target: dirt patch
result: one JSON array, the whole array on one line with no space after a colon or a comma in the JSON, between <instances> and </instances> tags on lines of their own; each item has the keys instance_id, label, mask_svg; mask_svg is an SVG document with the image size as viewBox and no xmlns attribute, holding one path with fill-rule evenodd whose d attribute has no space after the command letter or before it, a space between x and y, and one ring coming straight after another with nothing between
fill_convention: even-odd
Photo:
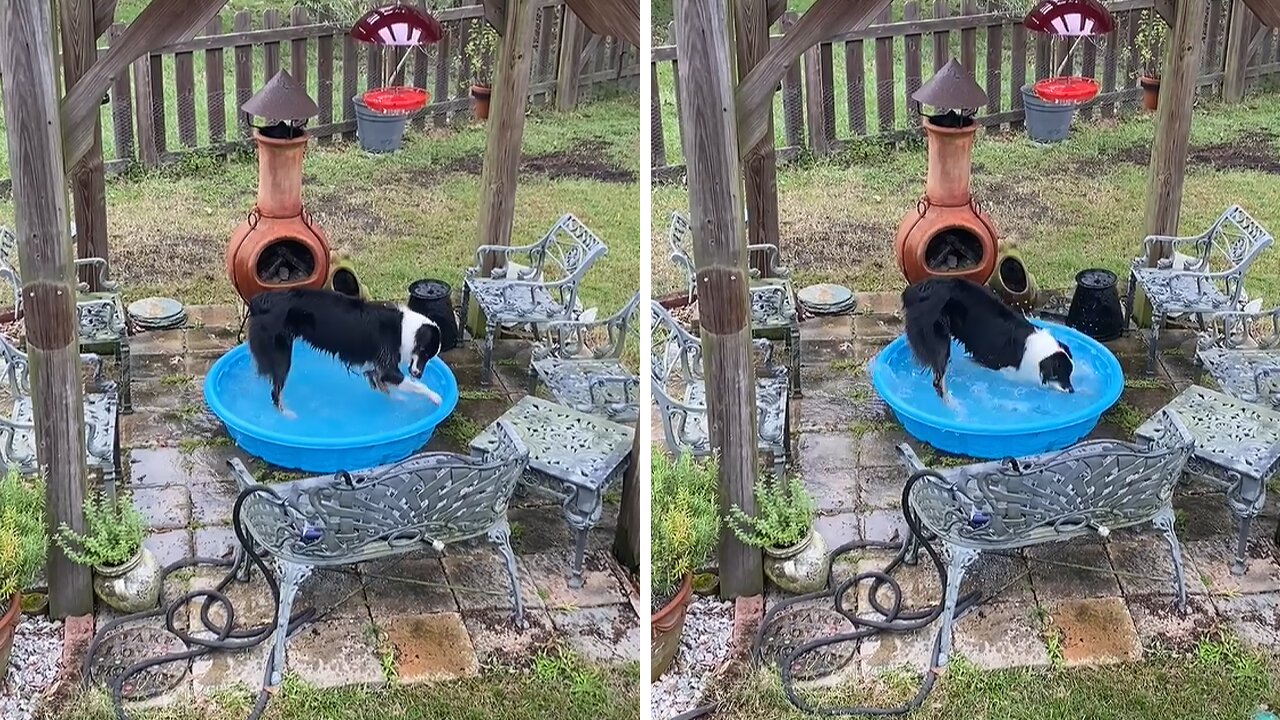
<instances>
[{"instance_id":1,"label":"dirt patch","mask_svg":"<svg viewBox=\"0 0 1280 720\"><path fill-rule=\"evenodd\" d=\"M345 237L355 235L381 235L391 227L383 216L364 204L354 200L349 196L336 191L331 191L320 195L307 202L307 211L312 213L320 226L332 237Z\"/></svg>"},{"instance_id":2,"label":"dirt patch","mask_svg":"<svg viewBox=\"0 0 1280 720\"><path fill-rule=\"evenodd\" d=\"M131 289L162 286L172 292L178 289L199 286L209 288L228 285L224 264L224 256L228 232L224 235L156 232L136 234L126 239L112 238L112 266L119 275L118 279L124 287Z\"/></svg>"},{"instance_id":3,"label":"dirt patch","mask_svg":"<svg viewBox=\"0 0 1280 720\"><path fill-rule=\"evenodd\" d=\"M523 155L520 170L522 174L540 175L552 180L567 179L582 179L614 184L627 184L638 182L638 174L634 171L618 167L606 157L606 145L598 141L583 141L564 151L534 155ZM483 159L480 155L463 157L440 167L409 172L414 180L425 184L434 182L444 175L455 173L479 175L482 169Z\"/></svg>"},{"instance_id":4,"label":"dirt patch","mask_svg":"<svg viewBox=\"0 0 1280 720\"><path fill-rule=\"evenodd\" d=\"M792 270L831 276L847 274L851 260L858 259L859 274L865 277L885 274L896 277L899 272L893 254L895 227L889 224L833 219L827 222L808 223L803 227L782 227L782 236L785 240L782 252Z\"/></svg>"},{"instance_id":5,"label":"dirt patch","mask_svg":"<svg viewBox=\"0 0 1280 720\"><path fill-rule=\"evenodd\" d=\"M1219 171L1253 171L1280 176L1280 151L1276 148L1274 136L1259 132L1249 132L1230 142L1191 148L1187 162L1192 166L1209 167ZM1080 170L1087 172L1097 172L1117 162L1143 166L1150 164L1151 145L1133 145L1108 158L1085 164Z\"/></svg>"},{"instance_id":6,"label":"dirt patch","mask_svg":"<svg viewBox=\"0 0 1280 720\"><path fill-rule=\"evenodd\" d=\"M1021 229L1029 229L1038 225L1051 225L1063 219L1061 208L1047 201L1041 194L1043 188L1031 182L1020 184L1015 180L997 177L984 179L974 185L974 194L981 208L990 215L1001 233L1006 235Z\"/></svg>"}]
</instances>

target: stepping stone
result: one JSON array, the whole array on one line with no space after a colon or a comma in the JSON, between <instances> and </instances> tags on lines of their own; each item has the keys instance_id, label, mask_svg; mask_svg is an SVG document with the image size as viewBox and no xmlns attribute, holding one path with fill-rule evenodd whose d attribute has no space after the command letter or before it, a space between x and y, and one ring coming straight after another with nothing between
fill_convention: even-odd
<instances>
[{"instance_id":1,"label":"stepping stone","mask_svg":"<svg viewBox=\"0 0 1280 720\"><path fill-rule=\"evenodd\" d=\"M1043 606L1049 613L1052 630L1060 631L1062 659L1067 666L1096 665L1135 661L1141 658L1142 653L1137 632L1123 599L1115 597L1065 600L1047 603Z\"/></svg>"},{"instance_id":2,"label":"stepping stone","mask_svg":"<svg viewBox=\"0 0 1280 720\"><path fill-rule=\"evenodd\" d=\"M467 631L459 614L450 612L409 616L396 616L384 621L381 629L394 647L397 679L407 683L447 681L479 675L479 662Z\"/></svg>"}]
</instances>

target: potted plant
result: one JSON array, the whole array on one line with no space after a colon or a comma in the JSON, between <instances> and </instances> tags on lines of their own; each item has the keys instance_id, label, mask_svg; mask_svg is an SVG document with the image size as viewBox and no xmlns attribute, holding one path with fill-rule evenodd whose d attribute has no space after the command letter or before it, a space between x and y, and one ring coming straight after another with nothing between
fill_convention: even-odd
<instances>
[{"instance_id":1,"label":"potted plant","mask_svg":"<svg viewBox=\"0 0 1280 720\"><path fill-rule=\"evenodd\" d=\"M754 490L757 507L756 515L747 515L738 505L732 507L726 520L738 539L745 544L762 549L765 553L764 572L780 589L797 594L815 592L826 587L829 571L826 540L813 528L813 502L799 478L784 480L765 475L759 479Z\"/></svg>"},{"instance_id":2,"label":"potted plant","mask_svg":"<svg viewBox=\"0 0 1280 720\"><path fill-rule=\"evenodd\" d=\"M4 672L8 665L14 634L21 616L22 599L20 592L33 581L45 562L47 547L44 510L44 490L39 482L23 478L16 469L11 468L0 480L0 681L4 676Z\"/></svg>"},{"instance_id":3,"label":"potted plant","mask_svg":"<svg viewBox=\"0 0 1280 720\"><path fill-rule=\"evenodd\" d=\"M1157 109L1160 84L1160 75L1163 63L1163 47L1166 39L1167 27L1162 18L1150 8L1140 12L1138 29L1136 37L1141 65L1138 81L1142 92L1142 106L1149 111Z\"/></svg>"},{"instance_id":4,"label":"potted plant","mask_svg":"<svg viewBox=\"0 0 1280 720\"><path fill-rule=\"evenodd\" d=\"M660 451L651 454L652 511L651 516L651 588L652 592L651 621L652 658L651 681L656 681L671 664L680 646L687 604L691 596L693 572L711 558L718 540L719 526L717 491L717 466L714 460L696 460L686 453L675 460Z\"/></svg>"},{"instance_id":5,"label":"potted plant","mask_svg":"<svg viewBox=\"0 0 1280 720\"><path fill-rule=\"evenodd\" d=\"M474 79L470 90L474 117L479 120L487 120L489 116L489 105L492 91L491 80L492 67L495 59L497 47L497 34L487 23L481 22L474 25L465 46L464 51L472 69Z\"/></svg>"},{"instance_id":6,"label":"potted plant","mask_svg":"<svg viewBox=\"0 0 1280 720\"><path fill-rule=\"evenodd\" d=\"M154 608L158 601L161 582L161 569L155 557L143 544L147 524L127 494L113 499L100 494L84 501L85 533L77 533L63 523L56 538L60 547L73 562L94 568L94 591L99 599L116 610L128 614Z\"/></svg>"}]
</instances>

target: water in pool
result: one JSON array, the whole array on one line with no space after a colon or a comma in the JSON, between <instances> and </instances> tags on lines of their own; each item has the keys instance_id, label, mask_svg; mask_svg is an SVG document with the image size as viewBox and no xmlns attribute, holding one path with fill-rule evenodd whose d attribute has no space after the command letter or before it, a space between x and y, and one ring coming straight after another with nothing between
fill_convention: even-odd
<instances>
[{"instance_id":1,"label":"water in pool","mask_svg":"<svg viewBox=\"0 0 1280 720\"><path fill-rule=\"evenodd\" d=\"M876 358L874 372L882 377L884 387L891 388L901 403L922 414L984 428L1007 428L1013 433L1028 424L1084 412L1097 403L1105 386L1096 368L1098 359L1090 349L1073 347L1074 365L1072 380L1076 392L1066 393L1039 384L1013 378L1004 373L986 368L976 363L966 355L961 345L953 342L951 360L945 377L950 402L944 402L933 389L931 372L916 363L905 343L896 346L897 351Z\"/></svg>"},{"instance_id":2,"label":"water in pool","mask_svg":"<svg viewBox=\"0 0 1280 720\"><path fill-rule=\"evenodd\" d=\"M361 374L351 372L339 362L314 350L304 343L295 343L292 368L283 392L284 405L298 416L292 420L279 414L271 403L269 382L256 374L251 357L247 352L236 354L231 364L219 379L218 393L229 414L240 421L273 433L314 441L330 438L346 440L395 431L420 422L437 411L438 407L425 397L396 392L389 395L373 390ZM439 394L446 395L447 372L438 358L427 365L422 381Z\"/></svg>"}]
</instances>

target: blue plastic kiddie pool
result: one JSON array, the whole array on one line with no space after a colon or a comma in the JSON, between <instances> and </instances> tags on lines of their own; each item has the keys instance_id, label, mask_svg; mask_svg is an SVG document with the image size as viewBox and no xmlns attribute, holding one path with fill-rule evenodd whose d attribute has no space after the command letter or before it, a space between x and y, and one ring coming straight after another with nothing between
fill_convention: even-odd
<instances>
[{"instance_id":1,"label":"blue plastic kiddie pool","mask_svg":"<svg viewBox=\"0 0 1280 720\"><path fill-rule=\"evenodd\" d=\"M1047 329L1070 349L1074 363L1072 379L1075 393L1069 394L1034 383L1024 383L974 363L957 342L952 345L951 363L946 374L946 387L951 399L950 406L940 400L932 386L932 374L914 361L904 335L896 339L880 352L869 366L873 387L911 436L949 453L987 459L1023 456L1065 448L1092 432L1102 414L1115 403L1122 393L1124 382L1120 363L1105 346L1080 332L1064 326L1032 320L1033 324Z\"/></svg>"},{"instance_id":2,"label":"blue plastic kiddie pool","mask_svg":"<svg viewBox=\"0 0 1280 720\"><path fill-rule=\"evenodd\" d=\"M359 470L404 459L427 444L437 426L455 409L459 396L457 381L443 361L435 357L425 366L422 381L443 398L439 407L423 396L397 392L387 395L372 389L362 374L348 370L343 364L299 341L293 347L291 371L282 395L285 406L297 416L290 420L272 406L269 382L257 374L246 344L239 345L215 362L204 381L204 396L211 410L225 425L234 443L247 453L280 467L314 473Z\"/></svg>"}]
</instances>

